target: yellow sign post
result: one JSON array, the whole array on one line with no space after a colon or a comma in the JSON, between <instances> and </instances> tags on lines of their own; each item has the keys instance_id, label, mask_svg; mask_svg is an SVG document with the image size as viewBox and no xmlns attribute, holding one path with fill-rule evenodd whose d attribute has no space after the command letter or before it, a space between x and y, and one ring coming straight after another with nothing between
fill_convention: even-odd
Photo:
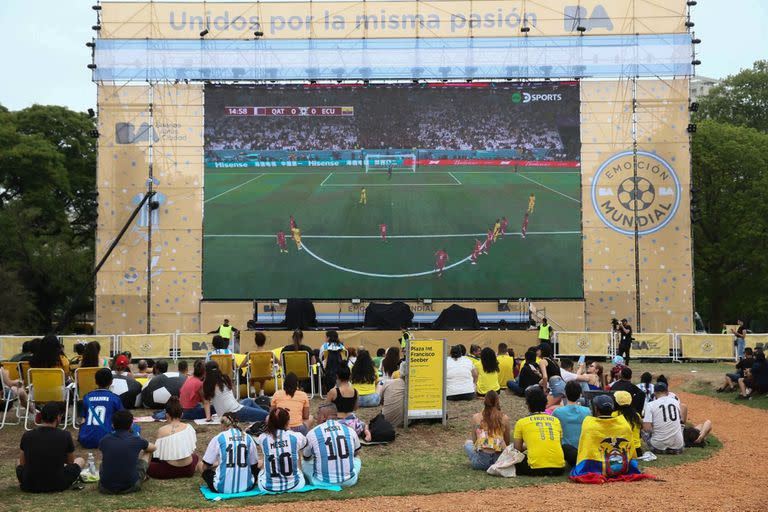
<instances>
[{"instance_id":1,"label":"yellow sign post","mask_svg":"<svg viewBox=\"0 0 768 512\"><path fill-rule=\"evenodd\" d=\"M446 358L446 340L411 340L407 342L406 353L407 374L406 381L407 390L406 397L404 426L408 426L409 420L439 418L445 426L447 420L445 372Z\"/></svg>"}]
</instances>

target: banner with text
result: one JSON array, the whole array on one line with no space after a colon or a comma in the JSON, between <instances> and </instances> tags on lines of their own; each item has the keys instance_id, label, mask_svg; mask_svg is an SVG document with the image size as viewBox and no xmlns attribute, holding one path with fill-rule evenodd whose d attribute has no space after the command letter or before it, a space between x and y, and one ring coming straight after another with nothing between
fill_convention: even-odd
<instances>
[{"instance_id":1,"label":"banner with text","mask_svg":"<svg viewBox=\"0 0 768 512\"><path fill-rule=\"evenodd\" d=\"M408 373L407 380L407 393L405 421L406 427L410 419L439 418L446 423L445 382L446 344L445 340L411 340L408 345L407 354Z\"/></svg>"},{"instance_id":2,"label":"banner with text","mask_svg":"<svg viewBox=\"0 0 768 512\"><path fill-rule=\"evenodd\" d=\"M670 357L670 350L672 346L673 335L666 333L634 333L631 349L631 355L633 358L654 357L661 357L666 358Z\"/></svg>"},{"instance_id":3,"label":"banner with text","mask_svg":"<svg viewBox=\"0 0 768 512\"><path fill-rule=\"evenodd\" d=\"M689 359L734 359L733 339L733 335L703 334L690 335L682 333L679 337L682 352L681 357Z\"/></svg>"},{"instance_id":4,"label":"banner with text","mask_svg":"<svg viewBox=\"0 0 768 512\"><path fill-rule=\"evenodd\" d=\"M213 348L211 341L212 337L210 334L200 333L194 334L186 333L176 335L177 344L177 348L179 351L179 357L183 358L196 357L205 357Z\"/></svg>"},{"instance_id":5,"label":"banner with text","mask_svg":"<svg viewBox=\"0 0 768 512\"><path fill-rule=\"evenodd\" d=\"M557 337L558 347L557 351L558 355L571 355L578 356L582 355L589 356L606 356L609 354L610 340L610 333L588 332L558 332Z\"/></svg>"}]
</instances>

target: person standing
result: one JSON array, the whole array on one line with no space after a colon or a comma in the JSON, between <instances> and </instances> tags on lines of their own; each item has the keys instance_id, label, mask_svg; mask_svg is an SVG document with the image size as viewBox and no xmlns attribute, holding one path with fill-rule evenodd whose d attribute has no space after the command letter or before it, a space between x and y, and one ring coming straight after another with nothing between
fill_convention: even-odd
<instances>
[{"instance_id":1,"label":"person standing","mask_svg":"<svg viewBox=\"0 0 768 512\"><path fill-rule=\"evenodd\" d=\"M382 239L382 241L386 242L387 230L387 224L383 223L379 225L380 235Z\"/></svg>"},{"instance_id":2,"label":"person standing","mask_svg":"<svg viewBox=\"0 0 768 512\"><path fill-rule=\"evenodd\" d=\"M739 360L744 357L745 343L746 329L743 320L738 319L737 322L738 326L736 330L731 329L731 331L735 337L736 355L736 359Z\"/></svg>"},{"instance_id":3,"label":"person standing","mask_svg":"<svg viewBox=\"0 0 768 512\"><path fill-rule=\"evenodd\" d=\"M287 244L285 232L283 230L279 230L277 234L277 244L281 253L286 253L288 252L287 248Z\"/></svg>"},{"instance_id":4,"label":"person standing","mask_svg":"<svg viewBox=\"0 0 768 512\"><path fill-rule=\"evenodd\" d=\"M443 275L444 268L449 259L448 253L444 249L440 249L434 254L435 260L435 269L439 278Z\"/></svg>"},{"instance_id":5,"label":"person standing","mask_svg":"<svg viewBox=\"0 0 768 512\"><path fill-rule=\"evenodd\" d=\"M367 195L366 188L362 186L360 193L360 195L359 204L364 205L368 204L367 203Z\"/></svg>"},{"instance_id":6,"label":"person standing","mask_svg":"<svg viewBox=\"0 0 768 512\"><path fill-rule=\"evenodd\" d=\"M626 365L628 366L630 362L630 351L631 347L633 330L625 317L617 326L617 331L620 336L620 340L618 348L618 355L623 357Z\"/></svg>"},{"instance_id":7,"label":"person standing","mask_svg":"<svg viewBox=\"0 0 768 512\"><path fill-rule=\"evenodd\" d=\"M546 317L541 319L542 321L539 327L538 338L540 346L545 343L550 345L553 331L553 328L549 325Z\"/></svg>"},{"instance_id":8,"label":"person standing","mask_svg":"<svg viewBox=\"0 0 768 512\"><path fill-rule=\"evenodd\" d=\"M236 347L232 344L233 336L239 335L239 330L235 327L231 325L229 319L225 318L223 323L216 329L207 334L216 334L220 336L227 342L227 347L231 349L236 351Z\"/></svg>"},{"instance_id":9,"label":"person standing","mask_svg":"<svg viewBox=\"0 0 768 512\"><path fill-rule=\"evenodd\" d=\"M47 492L56 492L66 490L76 481L86 464L83 458L74 458L74 446L71 434L65 430L57 428L61 422L62 410L62 404L51 402L44 405L41 412L41 423L39 427L23 434L20 443L20 455L16 473L22 491L38 493Z\"/></svg>"}]
</instances>

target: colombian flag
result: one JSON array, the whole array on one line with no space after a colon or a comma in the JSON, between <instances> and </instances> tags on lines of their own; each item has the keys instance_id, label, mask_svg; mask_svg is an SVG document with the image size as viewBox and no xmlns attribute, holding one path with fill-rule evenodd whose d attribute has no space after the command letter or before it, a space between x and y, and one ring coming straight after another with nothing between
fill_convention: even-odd
<instances>
[{"instance_id":1,"label":"colombian flag","mask_svg":"<svg viewBox=\"0 0 768 512\"><path fill-rule=\"evenodd\" d=\"M587 483L594 484L618 481L631 481L654 477L640 472L632 444L632 432L630 426L623 417L590 417L584 419L578 450L577 463L570 473L570 479L578 483Z\"/></svg>"}]
</instances>

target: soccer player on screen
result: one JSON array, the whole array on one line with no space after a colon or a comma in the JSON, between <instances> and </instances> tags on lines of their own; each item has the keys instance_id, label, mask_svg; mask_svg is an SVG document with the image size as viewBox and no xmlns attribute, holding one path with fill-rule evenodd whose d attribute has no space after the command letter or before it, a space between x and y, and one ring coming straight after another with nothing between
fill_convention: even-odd
<instances>
[{"instance_id":1,"label":"soccer player on screen","mask_svg":"<svg viewBox=\"0 0 768 512\"><path fill-rule=\"evenodd\" d=\"M302 250L301 232L297 225L295 223L294 226L291 230L292 234L292 237L296 244L297 248L297 250Z\"/></svg>"},{"instance_id":2,"label":"soccer player on screen","mask_svg":"<svg viewBox=\"0 0 768 512\"><path fill-rule=\"evenodd\" d=\"M489 250L493 242L494 237L493 230L489 229L487 234L486 239L484 246L483 254L488 254L488 250Z\"/></svg>"},{"instance_id":3,"label":"soccer player on screen","mask_svg":"<svg viewBox=\"0 0 768 512\"><path fill-rule=\"evenodd\" d=\"M387 229L387 225L383 223L379 225L380 235L382 239L382 241L386 242Z\"/></svg>"},{"instance_id":4,"label":"soccer player on screen","mask_svg":"<svg viewBox=\"0 0 768 512\"><path fill-rule=\"evenodd\" d=\"M482 251L482 244L479 239L475 239L475 245L472 252L470 258L472 266L477 264L477 260Z\"/></svg>"},{"instance_id":5,"label":"soccer player on screen","mask_svg":"<svg viewBox=\"0 0 768 512\"><path fill-rule=\"evenodd\" d=\"M438 273L437 272L438 277L442 277L443 272L445 265L449 259L448 253L444 249L440 249L434 254L435 258L435 269Z\"/></svg>"},{"instance_id":6,"label":"soccer player on screen","mask_svg":"<svg viewBox=\"0 0 768 512\"><path fill-rule=\"evenodd\" d=\"M493 241L495 242L500 234L501 234L501 226L500 221L501 220L497 219L494 225L493 230Z\"/></svg>"},{"instance_id":7,"label":"soccer player on screen","mask_svg":"<svg viewBox=\"0 0 768 512\"><path fill-rule=\"evenodd\" d=\"M290 215L289 218L289 227L292 232L296 225L293 215Z\"/></svg>"},{"instance_id":8,"label":"soccer player on screen","mask_svg":"<svg viewBox=\"0 0 768 512\"><path fill-rule=\"evenodd\" d=\"M390 162L387 168L387 175L389 180L391 180L392 176L393 168L393 163Z\"/></svg>"},{"instance_id":9,"label":"soccer player on screen","mask_svg":"<svg viewBox=\"0 0 768 512\"><path fill-rule=\"evenodd\" d=\"M287 247L286 235L285 235L284 231L280 230L277 234L277 244L281 253L286 253L288 252Z\"/></svg>"},{"instance_id":10,"label":"soccer player on screen","mask_svg":"<svg viewBox=\"0 0 768 512\"><path fill-rule=\"evenodd\" d=\"M525 240L527 231L529 219L529 214L525 212L523 222L521 228L521 233L523 240L524 238Z\"/></svg>"},{"instance_id":11,"label":"soccer player on screen","mask_svg":"<svg viewBox=\"0 0 768 512\"><path fill-rule=\"evenodd\" d=\"M500 224L500 233L502 237L506 235L506 229L508 225L508 221L506 217L502 217Z\"/></svg>"},{"instance_id":12,"label":"soccer player on screen","mask_svg":"<svg viewBox=\"0 0 768 512\"><path fill-rule=\"evenodd\" d=\"M360 192L360 195L359 204L366 205L367 203L367 192L365 187L363 187Z\"/></svg>"},{"instance_id":13,"label":"soccer player on screen","mask_svg":"<svg viewBox=\"0 0 768 512\"><path fill-rule=\"evenodd\" d=\"M529 197L528 208L527 212L528 214L532 214L534 209L536 199L534 193L531 193Z\"/></svg>"}]
</instances>

